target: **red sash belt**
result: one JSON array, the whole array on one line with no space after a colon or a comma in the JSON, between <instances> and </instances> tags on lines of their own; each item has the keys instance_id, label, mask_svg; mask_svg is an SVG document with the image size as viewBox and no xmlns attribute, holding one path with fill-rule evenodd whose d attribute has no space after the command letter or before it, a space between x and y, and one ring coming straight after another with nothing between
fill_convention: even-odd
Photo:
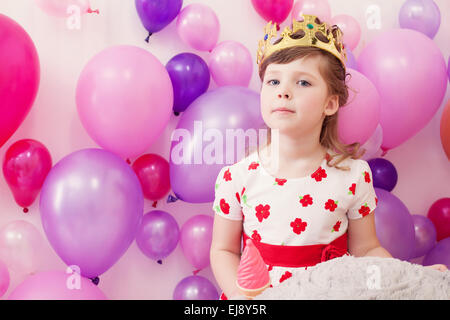
<instances>
[{"instance_id":1,"label":"red sash belt","mask_svg":"<svg viewBox=\"0 0 450 320\"><path fill-rule=\"evenodd\" d=\"M347 232L329 244L324 244L301 246L285 246L268 244L252 240L255 245L258 249L265 263L270 266L291 267L306 267L313 266L319 263L338 257L340 257L347 253ZM244 248L247 239L251 239L243 232Z\"/></svg>"}]
</instances>

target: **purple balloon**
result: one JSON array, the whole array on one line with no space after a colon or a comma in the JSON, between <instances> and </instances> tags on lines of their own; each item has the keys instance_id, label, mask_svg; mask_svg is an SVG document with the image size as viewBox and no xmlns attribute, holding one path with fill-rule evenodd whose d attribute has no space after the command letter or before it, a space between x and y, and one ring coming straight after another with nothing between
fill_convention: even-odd
<instances>
[{"instance_id":1,"label":"purple balloon","mask_svg":"<svg viewBox=\"0 0 450 320\"><path fill-rule=\"evenodd\" d=\"M202 58L195 54L191 53L182 53L175 56L167 63L166 67L172 82L174 97L174 103L173 110L176 112L182 112L198 97L207 91L210 83L210 73L207 63Z\"/></svg>"},{"instance_id":2,"label":"purple balloon","mask_svg":"<svg viewBox=\"0 0 450 320\"><path fill-rule=\"evenodd\" d=\"M201 276L196 275L194 276L189 276L180 281L177 285L174 291L173 296L173 300L218 300L219 297L218 292L214 285L207 279Z\"/></svg>"},{"instance_id":3,"label":"purple balloon","mask_svg":"<svg viewBox=\"0 0 450 320\"><path fill-rule=\"evenodd\" d=\"M80 150L72 153L60 160L50 171L43 185L40 198L40 211L43 227L49 241L56 252L67 265L78 265L81 275L89 278L93 278L100 275L110 268L126 251L135 238L142 218L144 202L143 194L139 180L131 168L125 161L115 154L106 150L93 148Z\"/></svg>"},{"instance_id":4,"label":"purple balloon","mask_svg":"<svg viewBox=\"0 0 450 320\"><path fill-rule=\"evenodd\" d=\"M414 224L411 216L407 208L399 198L384 189L376 188L375 189L378 200L378 204L375 210L375 218L376 234L382 247L386 249L393 257L402 260L407 260L412 256L415 244L415 237Z\"/></svg>"},{"instance_id":5,"label":"purple balloon","mask_svg":"<svg viewBox=\"0 0 450 320\"><path fill-rule=\"evenodd\" d=\"M159 31L168 25L172 21L176 18L181 9L184 0L135 0L135 5L139 16L144 27L148 30L150 34Z\"/></svg>"},{"instance_id":6,"label":"purple balloon","mask_svg":"<svg viewBox=\"0 0 450 320\"><path fill-rule=\"evenodd\" d=\"M368 163L371 169L373 176L373 183L374 187L383 189L388 191L392 191L396 185L398 178L397 171L395 167L391 162L386 159L382 158L376 158L374 159L369 159Z\"/></svg>"},{"instance_id":7,"label":"purple balloon","mask_svg":"<svg viewBox=\"0 0 450 320\"><path fill-rule=\"evenodd\" d=\"M165 211L157 210L153 210L144 215L141 225L137 233L136 242L140 250L149 258L155 260L159 260L168 256L176 247L179 240L179 227L174 217Z\"/></svg>"},{"instance_id":8,"label":"purple balloon","mask_svg":"<svg viewBox=\"0 0 450 320\"><path fill-rule=\"evenodd\" d=\"M427 266L437 264L442 264L446 265L449 270L450 268L450 237L447 237L447 238L440 240L428 253L425 257L422 263L424 265L422 266Z\"/></svg>"},{"instance_id":9,"label":"purple balloon","mask_svg":"<svg viewBox=\"0 0 450 320\"><path fill-rule=\"evenodd\" d=\"M207 92L195 100L181 116L173 135L170 154L170 177L172 190L179 199L192 203L204 203L213 201L215 194L214 188L217 175L225 163L234 163L240 160L243 156L240 149L235 136L232 141L226 141L226 131L233 131L238 129L242 132L252 129L257 130L265 125L260 112L260 98L257 92L238 86L224 86ZM211 153L211 142L204 141L206 133L215 135L221 141L217 141L218 149Z\"/></svg>"},{"instance_id":10,"label":"purple balloon","mask_svg":"<svg viewBox=\"0 0 450 320\"><path fill-rule=\"evenodd\" d=\"M210 250L212 239L213 219L211 216L203 215L196 215L185 222L181 229L180 242L183 252L188 261L196 268L200 270L210 265Z\"/></svg>"},{"instance_id":11,"label":"purple balloon","mask_svg":"<svg viewBox=\"0 0 450 320\"><path fill-rule=\"evenodd\" d=\"M415 258L423 256L429 252L436 244L437 235L435 227L432 221L426 217L421 215L412 215L414 225L415 233L415 248L411 258Z\"/></svg>"},{"instance_id":12,"label":"purple balloon","mask_svg":"<svg viewBox=\"0 0 450 320\"><path fill-rule=\"evenodd\" d=\"M439 8L433 0L407 0L402 6L399 13L399 23L401 28L412 29L423 33L429 37L429 38L433 39L439 29L441 21L441 16Z\"/></svg>"},{"instance_id":13,"label":"purple balloon","mask_svg":"<svg viewBox=\"0 0 450 320\"><path fill-rule=\"evenodd\" d=\"M346 65L346 69L353 69L358 71L358 68L357 61L353 53L350 49L346 49L347 59Z\"/></svg>"}]
</instances>

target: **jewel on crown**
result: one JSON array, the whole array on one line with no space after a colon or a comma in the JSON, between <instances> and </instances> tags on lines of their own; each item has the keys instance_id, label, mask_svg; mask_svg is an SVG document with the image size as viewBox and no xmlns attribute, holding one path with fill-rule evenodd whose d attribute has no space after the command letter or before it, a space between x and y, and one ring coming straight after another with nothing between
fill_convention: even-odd
<instances>
[{"instance_id":1,"label":"jewel on crown","mask_svg":"<svg viewBox=\"0 0 450 320\"><path fill-rule=\"evenodd\" d=\"M337 26L329 26L325 23L320 21L316 16L303 14L303 21L293 21L292 28L286 26L281 35L281 41L276 44L272 44L272 39L277 36L277 26L270 21L264 28L264 38L260 40L257 55L257 63L258 65L266 58L275 52L283 49L298 46L306 46L317 47L331 53L339 59L344 66L347 59L341 31ZM292 39L291 35L299 32L299 39Z\"/></svg>"}]
</instances>

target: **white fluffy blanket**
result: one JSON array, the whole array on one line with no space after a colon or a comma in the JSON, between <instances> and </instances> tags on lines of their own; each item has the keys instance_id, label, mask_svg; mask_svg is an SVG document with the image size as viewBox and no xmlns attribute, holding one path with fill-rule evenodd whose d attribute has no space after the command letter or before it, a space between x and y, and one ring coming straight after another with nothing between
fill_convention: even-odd
<instances>
[{"instance_id":1,"label":"white fluffy blanket","mask_svg":"<svg viewBox=\"0 0 450 320\"><path fill-rule=\"evenodd\" d=\"M450 271L441 272L418 265L392 258L342 256L319 264L306 270L302 269L293 272L292 278L273 288L268 288L260 295L255 298L265 300L299 300L348 299L357 300L376 299L389 300L398 299L402 300L427 299L450 299Z\"/></svg>"}]
</instances>

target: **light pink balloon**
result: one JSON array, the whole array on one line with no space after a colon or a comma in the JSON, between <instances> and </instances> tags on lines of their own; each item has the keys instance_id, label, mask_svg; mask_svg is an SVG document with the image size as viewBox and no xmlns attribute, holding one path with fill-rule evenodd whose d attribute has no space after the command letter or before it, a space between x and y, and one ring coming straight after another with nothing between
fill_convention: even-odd
<instances>
[{"instance_id":1,"label":"light pink balloon","mask_svg":"<svg viewBox=\"0 0 450 320\"><path fill-rule=\"evenodd\" d=\"M0 298L5 294L9 287L10 281L10 277L8 269L5 263L0 260Z\"/></svg>"},{"instance_id":2,"label":"light pink balloon","mask_svg":"<svg viewBox=\"0 0 450 320\"><path fill-rule=\"evenodd\" d=\"M134 46L122 45L108 48L100 52L90 60L83 70L79 78L76 93L77 110L81 121L88 134L103 148L116 153L124 157L133 157L144 153L157 139L166 127L172 113L173 101L173 90L170 78L165 68L157 58L146 50Z\"/></svg>"},{"instance_id":3,"label":"light pink balloon","mask_svg":"<svg viewBox=\"0 0 450 320\"><path fill-rule=\"evenodd\" d=\"M183 225L180 232L180 244L183 252L188 261L197 269L203 269L210 265L210 255L209 255L212 239L212 232L214 220L211 216L205 215L197 215L192 217L187 221Z\"/></svg>"},{"instance_id":4,"label":"light pink balloon","mask_svg":"<svg viewBox=\"0 0 450 320\"><path fill-rule=\"evenodd\" d=\"M331 19L331 9L327 0L299 0L293 5L292 15L292 19L299 20L301 19L301 15L304 14L314 15L318 17L323 22L330 23Z\"/></svg>"},{"instance_id":5,"label":"light pink balloon","mask_svg":"<svg viewBox=\"0 0 450 320\"><path fill-rule=\"evenodd\" d=\"M50 15L57 17L68 17L71 13L71 6L75 6L79 8L81 14L87 13L90 5L88 0L35 0L36 4L45 12Z\"/></svg>"},{"instance_id":6,"label":"light pink balloon","mask_svg":"<svg viewBox=\"0 0 450 320\"><path fill-rule=\"evenodd\" d=\"M208 6L197 3L189 5L182 9L178 16L176 24L178 34L183 41L194 49L201 51L211 51L216 46L219 36L220 26L219 21L214 11Z\"/></svg>"},{"instance_id":7,"label":"light pink balloon","mask_svg":"<svg viewBox=\"0 0 450 320\"><path fill-rule=\"evenodd\" d=\"M332 17L331 23L336 25L342 30L344 43L347 48L354 50L357 46L360 40L361 34L361 29L359 24L357 20L351 16L343 14Z\"/></svg>"},{"instance_id":8,"label":"light pink balloon","mask_svg":"<svg viewBox=\"0 0 450 320\"><path fill-rule=\"evenodd\" d=\"M62 271L46 271L35 274L28 277L12 291L7 300L107 300L107 298L99 288L88 279L81 276L77 273L72 272L69 268L69 274Z\"/></svg>"},{"instance_id":9,"label":"light pink balloon","mask_svg":"<svg viewBox=\"0 0 450 320\"><path fill-rule=\"evenodd\" d=\"M14 272L20 275L25 275L35 272L39 267L41 263L41 257L43 245L43 238L41 234L34 225L26 221L21 220L17 220L9 223L0 228L0 258L7 266L10 272Z\"/></svg>"},{"instance_id":10,"label":"light pink balloon","mask_svg":"<svg viewBox=\"0 0 450 320\"><path fill-rule=\"evenodd\" d=\"M378 124L376 129L372 135L361 147L365 149L366 149L366 151L362 158L363 159L367 161L373 158L379 157L382 153L380 149L383 139L383 132L382 128L380 124Z\"/></svg>"},{"instance_id":11,"label":"light pink balloon","mask_svg":"<svg viewBox=\"0 0 450 320\"><path fill-rule=\"evenodd\" d=\"M406 29L392 29L379 35L364 47L358 58L358 67L361 73L371 80L379 92L381 99L381 114L380 123L383 129L383 140L382 149L388 150L398 146L413 136L426 126L429 121L433 118L440 107L446 92L448 80L446 62L440 49L436 43L425 35L417 31Z\"/></svg>"},{"instance_id":12,"label":"light pink balloon","mask_svg":"<svg viewBox=\"0 0 450 320\"><path fill-rule=\"evenodd\" d=\"M376 88L366 77L357 71L352 69L347 69L347 72L352 76L347 84L349 88L349 95L347 104L339 110L338 133L340 138L344 143L348 144L356 142L363 144L371 137L379 122L380 116L380 98Z\"/></svg>"},{"instance_id":13,"label":"light pink balloon","mask_svg":"<svg viewBox=\"0 0 450 320\"><path fill-rule=\"evenodd\" d=\"M240 43L235 41L225 41L218 44L211 53L209 61L209 68L212 76L217 85L220 86L235 85L247 87L251 79L253 68L252 57L248 49Z\"/></svg>"}]
</instances>

